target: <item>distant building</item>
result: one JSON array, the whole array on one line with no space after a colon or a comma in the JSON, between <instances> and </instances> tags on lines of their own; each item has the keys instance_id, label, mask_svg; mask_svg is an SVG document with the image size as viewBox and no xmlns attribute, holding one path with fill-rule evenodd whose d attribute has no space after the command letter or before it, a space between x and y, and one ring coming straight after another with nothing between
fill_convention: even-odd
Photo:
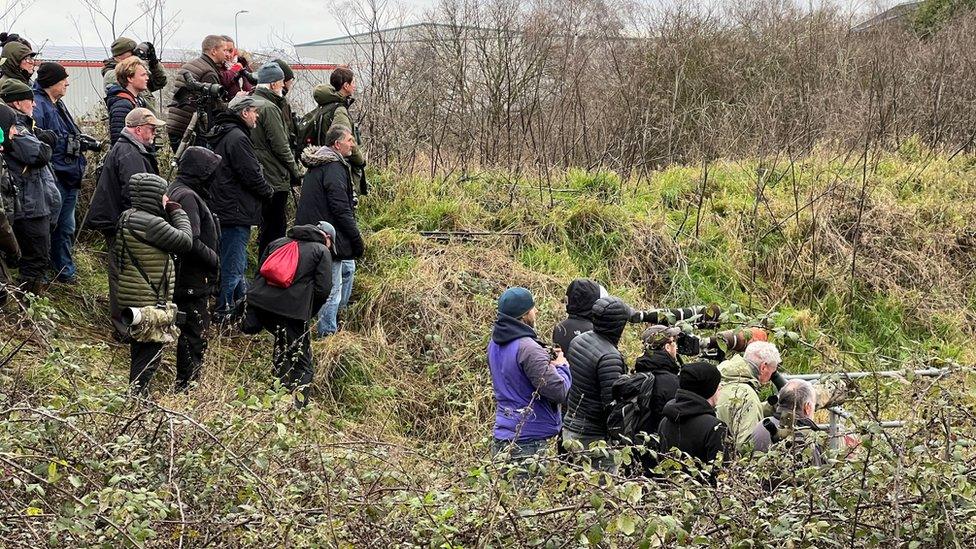
<instances>
[{"instance_id":1,"label":"distant building","mask_svg":"<svg viewBox=\"0 0 976 549\"><path fill-rule=\"evenodd\" d=\"M920 1L906 2L898 4L867 20L853 27L851 32L860 33L878 29L885 26L894 25L908 25L923 3Z\"/></svg>"},{"instance_id":2,"label":"distant building","mask_svg":"<svg viewBox=\"0 0 976 549\"><path fill-rule=\"evenodd\" d=\"M39 57L43 61L55 61L64 66L69 74L70 84L64 100L71 112L80 117L97 113L97 108L103 104L104 94L102 70L103 61L111 56L107 49L100 46L59 46L45 45ZM308 58L293 62L288 56L280 56L285 57L296 73L296 84L288 97L298 113L303 113L315 107L314 102L310 96L315 85L328 81L329 74L338 65ZM200 55L197 51L189 50L167 49L158 53L169 75L169 79L172 83L176 71L184 62ZM253 70L257 70L260 64L273 57L267 54L255 53ZM165 105L169 100L169 87L161 92L163 97L160 104Z\"/></svg>"}]
</instances>

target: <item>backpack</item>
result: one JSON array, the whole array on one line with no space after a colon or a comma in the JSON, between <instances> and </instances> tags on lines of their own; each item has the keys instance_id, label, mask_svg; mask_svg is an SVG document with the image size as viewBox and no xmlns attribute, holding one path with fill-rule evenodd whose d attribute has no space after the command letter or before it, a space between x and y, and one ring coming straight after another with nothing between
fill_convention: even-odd
<instances>
[{"instance_id":1,"label":"backpack","mask_svg":"<svg viewBox=\"0 0 976 549\"><path fill-rule=\"evenodd\" d=\"M652 414L653 392L656 377L650 373L645 372L621 375L612 386L612 393L613 399L607 421L608 438L611 443L633 444L637 442L637 436L640 431L640 426L648 422Z\"/></svg>"},{"instance_id":2,"label":"backpack","mask_svg":"<svg viewBox=\"0 0 976 549\"><path fill-rule=\"evenodd\" d=\"M269 285L277 287L286 288L290 287L294 281L299 261L299 246L297 241L293 240L276 249L267 257L261 266L259 273Z\"/></svg>"},{"instance_id":3,"label":"backpack","mask_svg":"<svg viewBox=\"0 0 976 549\"><path fill-rule=\"evenodd\" d=\"M311 145L320 146L324 144L324 139L325 133L330 127L336 111L343 104L337 102L322 106L319 106L302 117L298 124L297 132L299 139L299 144L301 148Z\"/></svg>"}]
</instances>

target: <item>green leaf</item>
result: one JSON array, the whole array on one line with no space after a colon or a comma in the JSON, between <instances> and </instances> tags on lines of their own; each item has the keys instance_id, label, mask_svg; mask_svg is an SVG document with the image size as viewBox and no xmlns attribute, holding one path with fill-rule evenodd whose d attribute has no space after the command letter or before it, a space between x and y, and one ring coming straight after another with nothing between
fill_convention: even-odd
<instances>
[{"instance_id":1,"label":"green leaf","mask_svg":"<svg viewBox=\"0 0 976 549\"><path fill-rule=\"evenodd\" d=\"M633 517L629 515L623 515L617 518L617 526L620 531L624 534L629 536L633 534L635 530L635 522Z\"/></svg>"},{"instance_id":2,"label":"green leaf","mask_svg":"<svg viewBox=\"0 0 976 549\"><path fill-rule=\"evenodd\" d=\"M29 506L24 511L25 516L39 516L43 514L43 510L37 507Z\"/></svg>"},{"instance_id":3,"label":"green leaf","mask_svg":"<svg viewBox=\"0 0 976 549\"><path fill-rule=\"evenodd\" d=\"M47 474L47 478L49 483L53 483L57 481L60 477L60 476L57 470L57 464L54 462L50 462L48 466Z\"/></svg>"}]
</instances>

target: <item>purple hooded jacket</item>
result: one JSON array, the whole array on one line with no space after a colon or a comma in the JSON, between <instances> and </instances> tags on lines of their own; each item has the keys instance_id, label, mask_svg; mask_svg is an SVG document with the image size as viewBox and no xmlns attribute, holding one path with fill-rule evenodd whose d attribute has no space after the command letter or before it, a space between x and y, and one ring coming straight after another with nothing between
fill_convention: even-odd
<instances>
[{"instance_id":1,"label":"purple hooded jacket","mask_svg":"<svg viewBox=\"0 0 976 549\"><path fill-rule=\"evenodd\" d=\"M531 327L512 317L499 313L488 348L488 359L496 403L496 416L493 434L496 439L506 441L526 441L552 438L562 429L562 419L559 406L565 401L571 382L569 364L551 365L548 352L536 339L536 333Z\"/></svg>"}]
</instances>

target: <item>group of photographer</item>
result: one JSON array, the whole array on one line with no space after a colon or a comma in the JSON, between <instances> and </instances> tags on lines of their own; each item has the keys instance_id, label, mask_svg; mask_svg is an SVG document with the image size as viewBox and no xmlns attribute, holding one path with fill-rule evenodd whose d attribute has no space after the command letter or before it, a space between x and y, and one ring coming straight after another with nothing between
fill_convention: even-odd
<instances>
[{"instance_id":1,"label":"group of photographer","mask_svg":"<svg viewBox=\"0 0 976 549\"><path fill-rule=\"evenodd\" d=\"M38 294L51 282L74 284L77 278L73 255L75 212L79 190L87 165L83 152L101 148L95 140L83 134L62 100L70 83L67 71L60 64L49 62L40 63L29 42L14 34L2 34L0 39L3 43L0 85L0 125L5 175L0 193L0 283L5 289L11 278L10 269L17 268L17 283L22 291ZM6 298L5 290L0 288L0 298Z\"/></svg>"},{"instance_id":2,"label":"group of photographer","mask_svg":"<svg viewBox=\"0 0 976 549\"><path fill-rule=\"evenodd\" d=\"M555 439L558 450L608 473L619 472L613 449L629 445L633 450L634 464L624 472L654 476L653 470L662 459L676 458L688 472L704 465L706 481L716 481L710 465L719 457L762 452L781 442L807 464L821 465L824 439L812 417L819 396L808 381L788 380L776 372L782 360L776 346L766 341L766 331L756 328L725 331L709 337L687 333L674 324L689 318L697 329L717 326L720 311L715 306L638 312L590 279L573 280L567 291L567 318L555 326L551 339L557 343L548 351L535 332L537 309L532 294L523 287L508 288L498 299L498 315L487 351L496 403L493 452L523 465L528 458L544 453ZM628 323L651 323L641 336L644 351L630 371L618 345ZM764 403L759 396L763 386L772 381L779 392ZM681 456L691 456L699 465L693 468ZM681 354L695 360L682 364Z\"/></svg>"}]
</instances>

